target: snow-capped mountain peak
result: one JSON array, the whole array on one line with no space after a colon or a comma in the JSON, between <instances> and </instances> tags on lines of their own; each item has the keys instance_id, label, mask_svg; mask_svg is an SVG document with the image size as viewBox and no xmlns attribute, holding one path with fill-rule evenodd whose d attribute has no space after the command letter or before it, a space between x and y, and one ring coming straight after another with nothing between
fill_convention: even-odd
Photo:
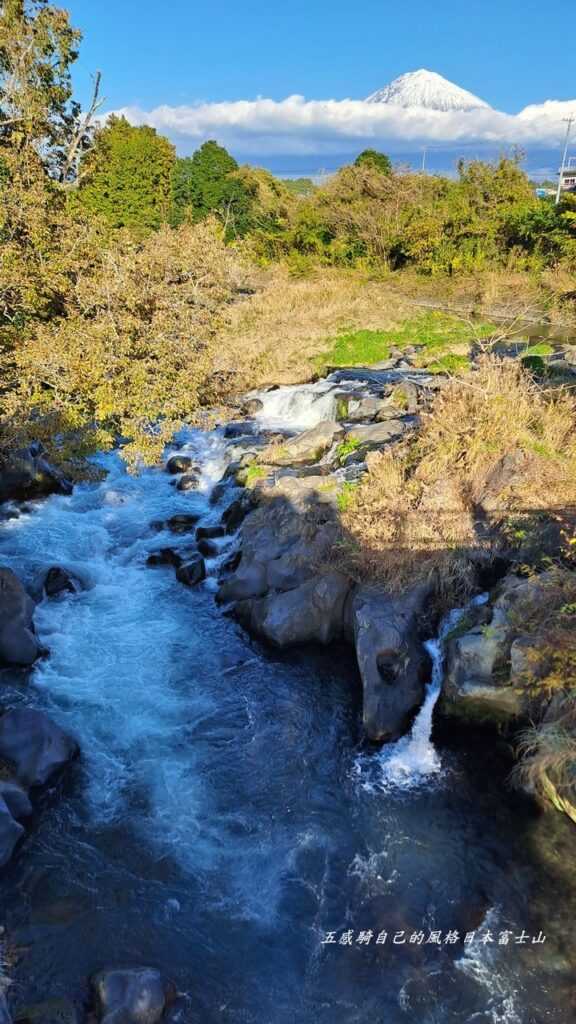
<instances>
[{"instance_id":1,"label":"snow-capped mountain peak","mask_svg":"<svg viewBox=\"0 0 576 1024\"><path fill-rule=\"evenodd\" d=\"M423 69L404 74L393 80L390 84L367 97L367 103L385 103L406 108L415 106L442 111L463 111L484 108L490 109L488 104L481 99L451 82L434 72Z\"/></svg>"}]
</instances>

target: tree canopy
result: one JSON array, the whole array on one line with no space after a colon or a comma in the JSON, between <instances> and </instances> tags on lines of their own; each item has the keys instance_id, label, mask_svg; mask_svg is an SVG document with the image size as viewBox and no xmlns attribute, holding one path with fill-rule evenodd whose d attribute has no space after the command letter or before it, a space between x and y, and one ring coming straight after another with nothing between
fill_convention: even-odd
<instances>
[{"instance_id":1,"label":"tree canopy","mask_svg":"<svg viewBox=\"0 0 576 1024\"><path fill-rule=\"evenodd\" d=\"M364 149L357 157L354 163L357 166L367 165L387 175L392 173L392 165L389 157L383 153L373 149Z\"/></svg>"},{"instance_id":2,"label":"tree canopy","mask_svg":"<svg viewBox=\"0 0 576 1024\"><path fill-rule=\"evenodd\" d=\"M172 172L175 160L175 149L171 143L149 126L134 127L123 117L112 116L97 133L93 146L80 163L78 201L83 209L102 216L114 228L128 227L144 231L158 228L167 221L170 204Z\"/></svg>"}]
</instances>

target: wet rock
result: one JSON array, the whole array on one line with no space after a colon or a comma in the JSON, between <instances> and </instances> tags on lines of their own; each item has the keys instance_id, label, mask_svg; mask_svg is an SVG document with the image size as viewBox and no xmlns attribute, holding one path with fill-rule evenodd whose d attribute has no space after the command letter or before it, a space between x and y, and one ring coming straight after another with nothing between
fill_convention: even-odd
<instances>
[{"instance_id":1,"label":"wet rock","mask_svg":"<svg viewBox=\"0 0 576 1024\"><path fill-rule=\"evenodd\" d=\"M170 565L178 568L182 563L182 556L172 548L167 547L161 549L158 551L150 553L147 559L147 566L163 566Z\"/></svg>"},{"instance_id":2,"label":"wet rock","mask_svg":"<svg viewBox=\"0 0 576 1024\"><path fill-rule=\"evenodd\" d=\"M95 996L97 1014L100 1024L157 1024L161 1020L169 998L170 989L157 969L148 967L133 967L105 970L100 972L91 979L92 988Z\"/></svg>"},{"instance_id":3,"label":"wet rock","mask_svg":"<svg viewBox=\"0 0 576 1024\"><path fill-rule=\"evenodd\" d=\"M78 754L78 747L76 742L42 712L29 708L17 708L8 711L0 717L0 758L7 760L13 765L17 779L25 786L39 786L45 784Z\"/></svg>"},{"instance_id":4,"label":"wet rock","mask_svg":"<svg viewBox=\"0 0 576 1024\"><path fill-rule=\"evenodd\" d=\"M179 534L191 532L195 529L196 525L201 517L200 513L196 514L177 514L173 516L168 520L166 525L170 532Z\"/></svg>"},{"instance_id":5,"label":"wet rock","mask_svg":"<svg viewBox=\"0 0 576 1024\"><path fill-rule=\"evenodd\" d=\"M24 834L25 830L14 818L5 801L0 796L0 868L4 867L10 860L17 844ZM3 1020L0 1012L0 1022Z\"/></svg>"},{"instance_id":6,"label":"wet rock","mask_svg":"<svg viewBox=\"0 0 576 1024\"><path fill-rule=\"evenodd\" d=\"M185 473L179 480L177 484L177 490L184 491L197 490L200 483L199 475L191 473Z\"/></svg>"},{"instance_id":7,"label":"wet rock","mask_svg":"<svg viewBox=\"0 0 576 1024\"><path fill-rule=\"evenodd\" d=\"M232 438L241 437L253 433L255 429L255 425L249 421L239 421L237 422L229 422L224 429L224 436L227 438Z\"/></svg>"},{"instance_id":8,"label":"wet rock","mask_svg":"<svg viewBox=\"0 0 576 1024\"><path fill-rule=\"evenodd\" d=\"M74 487L61 471L50 465L43 456L42 445L34 444L28 448L12 454L7 463L0 472L0 502L11 500L22 501L44 497L53 493L70 494Z\"/></svg>"},{"instance_id":9,"label":"wet rock","mask_svg":"<svg viewBox=\"0 0 576 1024\"><path fill-rule=\"evenodd\" d=\"M223 526L219 525L208 525L204 526L199 526L196 531L196 539L211 539L223 537L225 534L225 530Z\"/></svg>"},{"instance_id":10,"label":"wet rock","mask_svg":"<svg viewBox=\"0 0 576 1024\"><path fill-rule=\"evenodd\" d=\"M348 414L346 419L351 422L365 422L377 419L381 414L383 418L396 416L397 412L390 404L389 400L370 396L349 401L348 406Z\"/></svg>"},{"instance_id":11,"label":"wet rock","mask_svg":"<svg viewBox=\"0 0 576 1024\"><path fill-rule=\"evenodd\" d=\"M203 581L206 577L205 562L199 554L177 568L176 575L178 580L186 586L193 587Z\"/></svg>"},{"instance_id":12,"label":"wet rock","mask_svg":"<svg viewBox=\"0 0 576 1024\"><path fill-rule=\"evenodd\" d=\"M231 553L220 565L220 572L223 574L235 572L239 565L241 558L241 551L238 550Z\"/></svg>"},{"instance_id":13,"label":"wet rock","mask_svg":"<svg viewBox=\"0 0 576 1024\"><path fill-rule=\"evenodd\" d=\"M230 488L230 481L227 478L214 485L211 492L209 501L211 506L218 504L224 497Z\"/></svg>"},{"instance_id":14,"label":"wet rock","mask_svg":"<svg viewBox=\"0 0 576 1024\"><path fill-rule=\"evenodd\" d=\"M366 450L376 449L400 438L413 424L404 419L389 419L375 424L355 426L349 433L348 438L359 441L361 449Z\"/></svg>"},{"instance_id":15,"label":"wet rock","mask_svg":"<svg viewBox=\"0 0 576 1024\"><path fill-rule=\"evenodd\" d=\"M246 492L238 498L234 499L222 513L222 521L225 527L226 533L233 533L241 524L253 506L252 499L249 492Z\"/></svg>"},{"instance_id":16,"label":"wet rock","mask_svg":"<svg viewBox=\"0 0 576 1024\"><path fill-rule=\"evenodd\" d=\"M251 398L244 401L241 406L241 410L242 414L248 417L252 417L262 410L263 406L263 402L259 399L255 398Z\"/></svg>"},{"instance_id":17,"label":"wet rock","mask_svg":"<svg viewBox=\"0 0 576 1024\"><path fill-rule=\"evenodd\" d=\"M328 644L342 635L345 603L351 586L350 581L340 573L329 573L289 591L279 593L273 592L262 598L238 603L236 610L237 617L250 630L278 647L283 648L314 642Z\"/></svg>"},{"instance_id":18,"label":"wet rock","mask_svg":"<svg viewBox=\"0 0 576 1024\"><path fill-rule=\"evenodd\" d=\"M344 429L340 423L334 420L322 422L313 428L300 434L293 438L286 441L275 450L271 449L264 453L263 459L267 464L286 466L315 463L326 453L336 440L344 436Z\"/></svg>"},{"instance_id":19,"label":"wet rock","mask_svg":"<svg viewBox=\"0 0 576 1024\"><path fill-rule=\"evenodd\" d=\"M419 394L416 385L409 381L400 381L393 389L389 397L387 405L380 410L376 417L377 421L387 419L389 414L388 410L392 410L401 411L406 414L416 414L419 404Z\"/></svg>"},{"instance_id":20,"label":"wet rock","mask_svg":"<svg viewBox=\"0 0 576 1024\"><path fill-rule=\"evenodd\" d=\"M242 566L242 561L238 570L230 579L224 581L220 586L217 597L218 603L225 604L265 595L269 589L267 575L267 566L265 561L259 561ZM238 551L237 558L243 558Z\"/></svg>"},{"instance_id":21,"label":"wet rock","mask_svg":"<svg viewBox=\"0 0 576 1024\"><path fill-rule=\"evenodd\" d=\"M0 662L10 665L30 666L39 656L41 649L34 634L33 620L34 604L18 577L9 568L0 568Z\"/></svg>"},{"instance_id":22,"label":"wet rock","mask_svg":"<svg viewBox=\"0 0 576 1024\"><path fill-rule=\"evenodd\" d=\"M176 474L185 473L193 467L197 469L197 465L192 457L184 455L173 455L168 460L166 464L166 471L171 474Z\"/></svg>"},{"instance_id":23,"label":"wet rock","mask_svg":"<svg viewBox=\"0 0 576 1024\"><path fill-rule=\"evenodd\" d=\"M150 522L150 529L154 532L161 532L166 529L166 525L165 521L159 520L155 520Z\"/></svg>"},{"instance_id":24,"label":"wet rock","mask_svg":"<svg viewBox=\"0 0 576 1024\"><path fill-rule=\"evenodd\" d=\"M338 496L341 489L341 483L333 476L316 475L306 476L298 476L290 474L272 480L264 479L258 482L254 490L255 499L269 498L278 500L285 499L291 503L295 510L302 510L312 504L319 505L328 505L336 509Z\"/></svg>"},{"instance_id":25,"label":"wet rock","mask_svg":"<svg viewBox=\"0 0 576 1024\"><path fill-rule=\"evenodd\" d=\"M220 550L218 546L214 541L207 539L200 539L197 544L198 550L204 558L212 558L218 555Z\"/></svg>"},{"instance_id":26,"label":"wet rock","mask_svg":"<svg viewBox=\"0 0 576 1024\"><path fill-rule=\"evenodd\" d=\"M430 592L428 586L421 586L398 596L362 585L354 594L350 605L348 627L354 640L363 689L363 723L366 734L371 741L387 742L397 739L406 732L424 697L425 683L428 660L423 649L420 623Z\"/></svg>"},{"instance_id":27,"label":"wet rock","mask_svg":"<svg viewBox=\"0 0 576 1024\"><path fill-rule=\"evenodd\" d=\"M444 714L473 722L478 720L498 724L508 724L524 716L528 709L526 684L531 680L536 683L541 665L537 650L530 636L522 635L522 616L518 612L524 605L539 604L546 601L546 586L549 576L545 574L527 579L510 575L496 588L489 604L473 611L465 618L454 636L448 638L446 648L446 668L442 694L439 707Z\"/></svg>"},{"instance_id":28,"label":"wet rock","mask_svg":"<svg viewBox=\"0 0 576 1024\"><path fill-rule=\"evenodd\" d=\"M48 570L44 580L43 589L46 597L51 598L55 597L63 593L76 593L81 589L80 582L70 573L65 569L61 567L53 567Z\"/></svg>"},{"instance_id":29,"label":"wet rock","mask_svg":"<svg viewBox=\"0 0 576 1024\"><path fill-rule=\"evenodd\" d=\"M32 805L25 789L16 782L10 779L0 779L0 799L3 800L11 814L15 819L19 821L28 817L32 814Z\"/></svg>"}]
</instances>

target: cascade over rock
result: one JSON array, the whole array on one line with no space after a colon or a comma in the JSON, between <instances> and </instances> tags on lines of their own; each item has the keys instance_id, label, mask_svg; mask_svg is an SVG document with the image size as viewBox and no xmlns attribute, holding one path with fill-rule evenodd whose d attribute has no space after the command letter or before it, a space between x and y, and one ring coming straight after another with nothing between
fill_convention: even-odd
<instances>
[{"instance_id":1,"label":"cascade over rock","mask_svg":"<svg viewBox=\"0 0 576 1024\"><path fill-rule=\"evenodd\" d=\"M393 596L377 588L361 586L354 593L350 606L348 627L353 635L363 689L363 722L367 737L376 742L391 741L403 735L423 700L428 662L422 643L423 637L420 624L430 593L430 587L422 585L397 596Z\"/></svg>"}]
</instances>

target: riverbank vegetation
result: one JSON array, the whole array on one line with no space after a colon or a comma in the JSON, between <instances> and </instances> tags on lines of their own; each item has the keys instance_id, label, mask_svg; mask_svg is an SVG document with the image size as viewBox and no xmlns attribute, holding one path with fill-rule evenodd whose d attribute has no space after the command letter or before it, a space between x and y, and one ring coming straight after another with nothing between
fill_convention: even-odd
<instances>
[{"instance_id":1,"label":"riverbank vegetation","mask_svg":"<svg viewBox=\"0 0 576 1024\"><path fill-rule=\"evenodd\" d=\"M154 458L167 432L199 407L258 380L305 379L327 365L385 358L391 347L423 342L422 359L450 371L466 368L466 333L475 334L466 321L419 319L412 303L427 290L461 297L474 279L474 306L482 302L483 283L495 294L506 291L501 279L522 281L520 292L569 321L575 315L576 205L569 196L558 208L536 197L517 159L503 158L494 166L476 161L460 166L455 180L394 170L387 157L369 149L321 186L291 187L262 170L242 166L216 142L208 141L190 157L178 157L171 143L147 127L135 127L115 116L99 127L83 118L72 94L71 71L81 39L65 13L43 0L7 1L2 6L0 49L0 160L3 200L0 242L2 365L2 446L19 445L26 436L58 437L59 457L82 454L122 436L145 458Z\"/></svg>"},{"instance_id":2,"label":"riverbank vegetation","mask_svg":"<svg viewBox=\"0 0 576 1024\"><path fill-rule=\"evenodd\" d=\"M576 504L576 404L571 392L556 383L544 388L516 362L506 362L489 355L482 358L465 378L455 377L440 390L430 411L424 415L422 429L401 453L376 453L368 457L368 473L349 491L342 518L347 540L344 554L350 571L359 577L383 581L394 590L434 577L439 591L448 592L450 603L463 599L471 578L471 562L484 547L487 560L504 549L515 549L518 565L541 550L544 523L550 518L562 526L567 510ZM568 527L561 538L567 559L573 551L573 530Z\"/></svg>"}]
</instances>

